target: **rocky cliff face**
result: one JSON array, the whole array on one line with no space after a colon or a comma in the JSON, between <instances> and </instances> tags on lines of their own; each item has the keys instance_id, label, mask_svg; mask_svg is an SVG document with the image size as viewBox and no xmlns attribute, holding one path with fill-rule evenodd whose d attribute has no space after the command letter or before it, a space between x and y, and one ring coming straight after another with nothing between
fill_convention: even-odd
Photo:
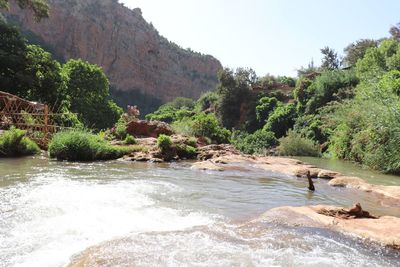
<instances>
[{"instance_id":1,"label":"rocky cliff face","mask_svg":"<svg viewBox=\"0 0 400 267\"><path fill-rule=\"evenodd\" d=\"M49 0L51 7L51 18L43 20L39 23L35 22L33 16L29 15L29 11L21 10L14 5L9 12L3 14L9 19L20 24L25 31L34 36L43 45L51 50L56 56L65 60L72 58L80 58L99 65L103 68L110 80L111 86L118 91L114 93L121 98L126 98L132 90L139 94L157 98L162 102L168 101L178 96L196 98L203 92L214 88L217 82L216 72L221 68L220 62L211 56L192 52L181 48L158 34L157 30L143 19L140 9L131 10L114 0ZM130 99L130 104L141 104L134 99Z\"/></svg>"}]
</instances>

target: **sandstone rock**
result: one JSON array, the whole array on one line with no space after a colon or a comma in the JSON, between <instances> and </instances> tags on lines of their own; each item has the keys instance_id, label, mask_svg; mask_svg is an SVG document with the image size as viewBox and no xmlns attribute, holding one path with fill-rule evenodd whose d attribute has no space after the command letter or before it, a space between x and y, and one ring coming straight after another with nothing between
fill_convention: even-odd
<instances>
[{"instance_id":1,"label":"sandstone rock","mask_svg":"<svg viewBox=\"0 0 400 267\"><path fill-rule=\"evenodd\" d=\"M400 186L390 186L376 185L370 184L360 178L356 177L339 176L339 177L333 179L329 181L329 185L339 187L347 187L352 188L366 192L375 194L377 196L383 197L391 200L391 205L400 205Z\"/></svg>"},{"instance_id":2,"label":"sandstone rock","mask_svg":"<svg viewBox=\"0 0 400 267\"><path fill-rule=\"evenodd\" d=\"M198 159L201 160L206 160L223 156L236 155L240 155L241 153L231 145L225 144L218 145L214 144L213 145L209 145L201 147L198 148L199 156L198 154Z\"/></svg>"},{"instance_id":3,"label":"sandstone rock","mask_svg":"<svg viewBox=\"0 0 400 267\"><path fill-rule=\"evenodd\" d=\"M338 207L320 205L316 206L294 207L281 207L270 210L263 214L260 218L254 221L266 221L285 224L292 226L309 227L328 228L335 231L358 236L383 245L397 249L400 249L400 218L389 216L384 216L376 219L370 218L341 218L329 216L322 214L327 211L331 211L333 212L344 209Z\"/></svg>"},{"instance_id":4,"label":"sandstone rock","mask_svg":"<svg viewBox=\"0 0 400 267\"><path fill-rule=\"evenodd\" d=\"M200 161L202 162L197 162L192 165L191 168L191 169L200 170L220 171L224 171L224 168L216 164L211 161Z\"/></svg>"},{"instance_id":5,"label":"sandstone rock","mask_svg":"<svg viewBox=\"0 0 400 267\"><path fill-rule=\"evenodd\" d=\"M320 172L318 174L318 178L329 179L331 179L341 175L340 173L332 171L326 170L320 170Z\"/></svg>"},{"instance_id":6,"label":"sandstone rock","mask_svg":"<svg viewBox=\"0 0 400 267\"><path fill-rule=\"evenodd\" d=\"M294 171L294 175L297 177L307 177L307 173L310 172L311 179L312 178L317 178L320 171L321 170L315 167L301 167Z\"/></svg>"},{"instance_id":7,"label":"sandstone rock","mask_svg":"<svg viewBox=\"0 0 400 267\"><path fill-rule=\"evenodd\" d=\"M136 120L129 122L127 125L127 133L136 137L152 137L156 138L157 137L161 134L171 135L173 132L172 128L166 123L165 122L155 121Z\"/></svg>"},{"instance_id":8,"label":"sandstone rock","mask_svg":"<svg viewBox=\"0 0 400 267\"><path fill-rule=\"evenodd\" d=\"M56 57L66 60L73 58L81 58L102 67L109 78L112 87L120 91L135 90L162 100L164 102L169 101L179 96L198 98L204 90L213 89L217 83L217 71L222 68L220 62L212 56L202 54L183 49L159 35L158 31L149 23L144 20L140 9L131 10L114 0L81 0L77 1L55 0L48 0L51 7L51 15L49 19L44 19L38 24L28 10L22 10L17 7L15 1L11 1L10 12L2 12L7 19L15 21L26 31L37 40L52 50ZM132 98L132 104L142 104L135 103Z\"/></svg>"}]
</instances>

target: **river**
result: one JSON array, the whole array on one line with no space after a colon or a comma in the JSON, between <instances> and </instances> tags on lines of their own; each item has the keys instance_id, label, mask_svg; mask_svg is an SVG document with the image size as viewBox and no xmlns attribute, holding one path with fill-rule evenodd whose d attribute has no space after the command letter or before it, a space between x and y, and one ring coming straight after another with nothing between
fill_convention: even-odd
<instances>
[{"instance_id":1,"label":"river","mask_svg":"<svg viewBox=\"0 0 400 267\"><path fill-rule=\"evenodd\" d=\"M217 172L194 171L190 169L190 163L153 164L143 163L128 163L119 161L88 163L72 163L53 161L43 157L15 159L0 159L0 266L55 266L67 266L72 256L91 246L106 242L106 248L99 253L113 256L98 266L398 266L400 259L399 252L374 246L353 238L329 231L309 228L294 228L268 224L247 224L271 208L287 205L297 206L317 204L328 204L348 206L360 201L363 207L376 214L400 215L399 208L384 207L366 194L348 189L330 187L325 180L316 180L316 190L313 194L306 189L307 180L242 166L235 171ZM385 176L384 184L398 184L398 177ZM366 175L366 171L359 168L360 172Z\"/></svg>"}]
</instances>

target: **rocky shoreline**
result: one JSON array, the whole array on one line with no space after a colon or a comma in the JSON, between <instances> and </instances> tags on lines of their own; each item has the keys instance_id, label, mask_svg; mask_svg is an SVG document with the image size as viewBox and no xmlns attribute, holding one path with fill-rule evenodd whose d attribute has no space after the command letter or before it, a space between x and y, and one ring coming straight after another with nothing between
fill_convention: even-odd
<instances>
[{"instance_id":1,"label":"rocky shoreline","mask_svg":"<svg viewBox=\"0 0 400 267\"><path fill-rule=\"evenodd\" d=\"M259 217L245 224L248 225L262 223L287 225L293 227L308 227L326 229L359 238L386 247L400 251L400 218L392 216L375 216L362 209L357 203L354 207L350 208L323 205L295 207L287 206L270 209ZM191 169L201 171L236 171L247 166L264 170L293 177L304 177L309 173L312 178L329 179L328 184L334 187L347 187L362 191L377 197L390 199L391 205L400 207L400 186L392 186L372 185L357 177L349 177L333 171L322 169L295 159L269 156L263 157L242 154L230 145L204 145L198 147L197 161L191 163ZM97 256L103 245L97 245L89 248L73 258L69 266L74 267L88 266L91 262L96 261ZM122 160L159 162L164 161L162 155L155 153L155 149L149 149L147 153L137 152L127 156ZM139 141L141 145L154 146L156 142L154 138L144 138ZM173 137L175 142L184 144L184 140L180 137ZM179 160L178 158L172 160Z\"/></svg>"},{"instance_id":2,"label":"rocky shoreline","mask_svg":"<svg viewBox=\"0 0 400 267\"><path fill-rule=\"evenodd\" d=\"M251 166L252 169L256 168L295 178L310 176L314 179L329 179L328 185L335 187L351 188L390 201L384 203L400 208L400 186L392 186L372 185L360 178L344 176L340 173L319 168L295 159L282 157L268 156L255 156L243 154L230 145L209 145L199 144L197 148L196 162L191 162L191 169L197 171L237 171L240 166ZM400 251L400 217L386 216L377 217L364 210L358 204L352 208L339 207L322 205L297 207L287 206L275 208L269 210L256 219L246 224L259 223L274 223L296 227L307 227L327 229L369 241L387 247ZM158 162L180 160L186 160L177 156L166 159L156 150L156 138L138 138L138 143L149 148L145 151L135 152L122 159L126 161L139 161ZM69 266L74 267L86 266L95 259L97 251L101 249L102 245L89 248L74 258ZM173 142L177 144L184 144L187 140L181 136L172 136Z\"/></svg>"}]
</instances>

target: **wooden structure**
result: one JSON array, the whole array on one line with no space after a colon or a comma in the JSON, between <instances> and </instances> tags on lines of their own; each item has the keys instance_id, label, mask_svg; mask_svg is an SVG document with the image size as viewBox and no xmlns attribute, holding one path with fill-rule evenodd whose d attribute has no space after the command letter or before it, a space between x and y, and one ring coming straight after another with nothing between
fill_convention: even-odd
<instances>
[{"instance_id":1,"label":"wooden structure","mask_svg":"<svg viewBox=\"0 0 400 267\"><path fill-rule=\"evenodd\" d=\"M49 111L49 106L44 104L39 103L26 100L14 95L1 91L0 92L0 129L7 129L13 126L20 129L26 130L28 136L42 147L46 147L50 139L52 134L56 132L60 127L54 124L54 116L60 114L56 114Z\"/></svg>"}]
</instances>

